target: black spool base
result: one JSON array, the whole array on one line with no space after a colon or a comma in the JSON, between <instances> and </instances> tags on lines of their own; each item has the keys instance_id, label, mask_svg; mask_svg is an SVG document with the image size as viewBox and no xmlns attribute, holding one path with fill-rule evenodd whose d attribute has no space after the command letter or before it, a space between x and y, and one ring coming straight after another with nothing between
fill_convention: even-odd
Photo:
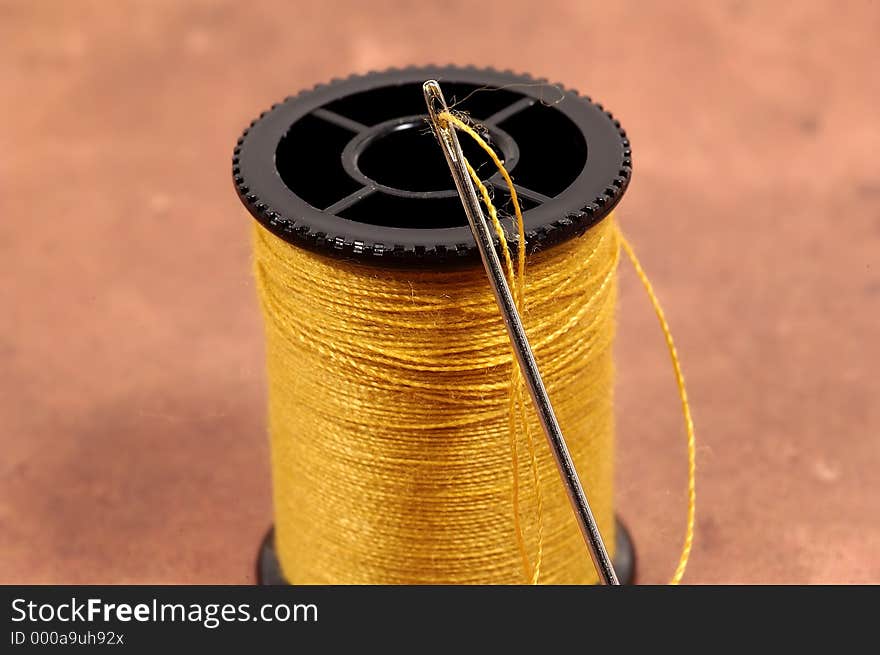
<instances>
[{"instance_id":1,"label":"black spool base","mask_svg":"<svg viewBox=\"0 0 880 655\"><path fill-rule=\"evenodd\" d=\"M257 563L257 581L259 585L274 586L285 586L290 584L284 577L275 552L274 541L274 528L270 528L263 540L260 547ZM621 584L634 584L636 572L636 562L634 546L630 534L618 518L616 528L616 547L614 561L615 569Z\"/></svg>"}]
</instances>

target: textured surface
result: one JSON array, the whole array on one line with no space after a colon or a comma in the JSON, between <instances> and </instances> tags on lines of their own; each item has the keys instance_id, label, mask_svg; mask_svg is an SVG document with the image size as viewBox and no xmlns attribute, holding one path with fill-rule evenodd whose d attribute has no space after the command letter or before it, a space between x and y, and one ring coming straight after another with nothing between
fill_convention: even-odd
<instances>
[{"instance_id":1,"label":"textured surface","mask_svg":"<svg viewBox=\"0 0 880 655\"><path fill-rule=\"evenodd\" d=\"M0 117L4 126L0 174L0 582L250 582L258 543L271 517L260 321L250 271L250 221L229 182L230 147L255 112L301 87L351 72L435 60L509 67L564 81L607 105L625 124L636 152L634 181L618 213L667 307L689 382L700 440L698 531L689 582L880 582L880 384L877 377L880 222L877 36L880 10L876 3L632 2L543 2L539 12L513 2L490 7L491 23L473 15L473 3L447 2L442 9L405 2L274 4L257 14L241 3L0 2ZM684 519L684 443L671 373L649 305L623 265L618 344L619 506L636 540L642 582L662 582L672 573Z\"/></svg>"}]
</instances>

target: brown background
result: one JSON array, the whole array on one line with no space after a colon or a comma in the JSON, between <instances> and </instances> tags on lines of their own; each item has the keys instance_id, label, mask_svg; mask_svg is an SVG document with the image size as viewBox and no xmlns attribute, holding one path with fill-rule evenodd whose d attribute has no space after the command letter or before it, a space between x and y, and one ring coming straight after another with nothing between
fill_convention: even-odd
<instances>
[{"instance_id":1,"label":"brown background","mask_svg":"<svg viewBox=\"0 0 880 655\"><path fill-rule=\"evenodd\" d=\"M231 2L59 2L0 2L0 465L0 582L75 583L246 583L252 581L255 548L271 518L261 326L250 276L249 219L232 191L229 158L239 130L258 112L293 91L336 76L409 63L472 63L532 72L589 93L619 115L635 144L635 177L619 213L668 310L689 383L699 436L699 523L689 582L880 582L880 412L877 401L880 210L880 46L880 4L868 2L447 2L253 3ZM683 527L685 463L680 415L662 340L632 272L624 265L619 323L619 506L637 540L642 582L663 582L672 572Z\"/></svg>"}]
</instances>

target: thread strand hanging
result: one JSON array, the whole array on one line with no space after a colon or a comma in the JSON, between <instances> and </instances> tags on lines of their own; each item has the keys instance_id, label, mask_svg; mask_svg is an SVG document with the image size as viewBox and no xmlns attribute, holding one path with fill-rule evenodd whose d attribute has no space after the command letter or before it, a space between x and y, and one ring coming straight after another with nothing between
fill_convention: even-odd
<instances>
[{"instance_id":1,"label":"thread strand hanging","mask_svg":"<svg viewBox=\"0 0 880 655\"><path fill-rule=\"evenodd\" d=\"M658 298L649 279L630 244L617 228L621 246L631 262L648 296L656 315L669 352L682 408L687 438L687 509L685 535L678 563L669 584L676 585L680 583L684 575L692 548L694 534L696 501L695 474L696 463L695 432L681 366L671 332ZM501 160L494 151L476 131L462 119L449 112L444 112L440 117L469 136L489 155L504 179L510 193L515 212L519 240L518 255L518 282L514 286L519 309L524 305L525 243L523 218L515 187ZM509 277L513 277L508 244L489 193L470 163L466 162L467 168L481 195L500 240L502 251L509 270ZM517 397L516 403L519 411L525 411L522 401L521 381L515 372L511 390L511 398ZM534 465L533 443L531 435L526 431L532 463ZM531 582L538 583L537 565ZM536 477L535 484L540 490L540 482ZM514 506L518 495L514 491ZM542 542L539 537L539 553ZM514 360L514 369L519 370ZM517 459L514 454L514 467Z\"/></svg>"}]
</instances>

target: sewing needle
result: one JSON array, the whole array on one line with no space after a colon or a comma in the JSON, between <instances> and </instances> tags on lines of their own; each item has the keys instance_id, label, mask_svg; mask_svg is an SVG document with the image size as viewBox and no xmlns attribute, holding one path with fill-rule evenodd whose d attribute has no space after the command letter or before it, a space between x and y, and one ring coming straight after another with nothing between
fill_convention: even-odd
<instances>
[{"instance_id":1,"label":"sewing needle","mask_svg":"<svg viewBox=\"0 0 880 655\"><path fill-rule=\"evenodd\" d=\"M430 119L450 169L497 303L503 317L513 349L566 489L570 501L600 580L603 584L619 585L618 579L585 494L550 401L494 245L494 240L481 208L479 200L466 166L464 156L455 130L438 117L449 110L437 80L428 80L422 85Z\"/></svg>"}]
</instances>

